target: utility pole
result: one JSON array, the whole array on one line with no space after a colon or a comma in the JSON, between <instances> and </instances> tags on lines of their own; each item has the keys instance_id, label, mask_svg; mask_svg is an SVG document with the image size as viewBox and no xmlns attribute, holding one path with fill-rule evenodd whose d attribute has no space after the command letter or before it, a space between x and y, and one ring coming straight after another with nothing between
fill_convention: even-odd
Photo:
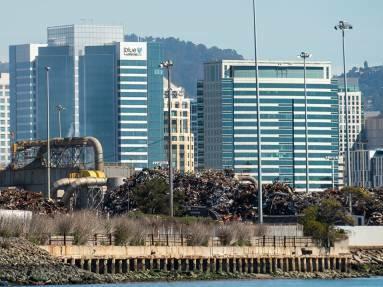
<instances>
[{"instance_id":1,"label":"utility pole","mask_svg":"<svg viewBox=\"0 0 383 287\"><path fill-rule=\"evenodd\" d=\"M263 197L262 184L263 184L262 177L262 166L261 168L262 163L261 158L262 158L261 137L261 122L260 124L261 118L260 114L261 110L260 108L259 77L259 67L258 63L257 42L256 16L256 4L255 0L253 0L253 32L254 50L255 70L256 90L257 112L257 151L258 155L257 159L257 164L258 170L257 168L258 178L257 176L258 184L258 210L259 224L263 224L263 202L262 195Z\"/></svg>"},{"instance_id":2,"label":"utility pole","mask_svg":"<svg viewBox=\"0 0 383 287\"><path fill-rule=\"evenodd\" d=\"M171 130L172 126L171 111L172 105L171 96L172 98L171 83L170 70L174 63L170 60L168 60L160 63L160 68L164 69L164 67L167 71L168 87L167 95L168 93L168 158L169 180L170 202L170 217L174 217L173 196L173 178L172 157L172 132Z\"/></svg>"},{"instance_id":3,"label":"utility pole","mask_svg":"<svg viewBox=\"0 0 383 287\"><path fill-rule=\"evenodd\" d=\"M339 21L338 25L333 28L336 30L341 30L342 36L342 40L343 62L343 69L344 75L343 73L344 87L344 102L345 124L346 137L345 141L346 151L346 156L344 157L346 165L346 170L347 186L350 187L352 186L351 177L350 148L349 125L348 123L349 119L349 108L347 90L347 82L346 67L345 44L345 31L353 29L353 26L345 21ZM349 192L349 211L352 215L352 196Z\"/></svg>"},{"instance_id":4,"label":"utility pole","mask_svg":"<svg viewBox=\"0 0 383 287\"><path fill-rule=\"evenodd\" d=\"M46 76L46 92L47 112L47 161L47 196L49 201L51 199L50 190L51 190L50 185L51 178L50 169L50 94L49 87L50 89L49 82L49 77L50 67L46 66L45 68Z\"/></svg>"},{"instance_id":5,"label":"utility pole","mask_svg":"<svg viewBox=\"0 0 383 287\"><path fill-rule=\"evenodd\" d=\"M61 117L61 112L65 110L65 109L66 108L61 105L57 105L56 108L58 112L58 117L59 133L59 137L62 138L62 132Z\"/></svg>"},{"instance_id":6,"label":"utility pole","mask_svg":"<svg viewBox=\"0 0 383 287\"><path fill-rule=\"evenodd\" d=\"M307 106L308 104L307 96L306 71L306 59L312 56L309 53L305 52L301 52L299 56L299 57L303 59L304 65L304 93L305 113L304 111L305 119L305 155L306 175L305 173L306 180L306 184L305 188L307 194L309 191L309 169L308 148L308 114L307 116L308 110Z\"/></svg>"}]
</instances>

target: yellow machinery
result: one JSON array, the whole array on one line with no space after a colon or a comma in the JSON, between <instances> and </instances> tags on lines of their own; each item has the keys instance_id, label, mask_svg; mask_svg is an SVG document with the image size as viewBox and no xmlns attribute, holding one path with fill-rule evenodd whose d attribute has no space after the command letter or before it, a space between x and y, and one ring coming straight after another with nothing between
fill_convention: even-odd
<instances>
[{"instance_id":1,"label":"yellow machinery","mask_svg":"<svg viewBox=\"0 0 383 287\"><path fill-rule=\"evenodd\" d=\"M69 173L68 178L82 178L86 177L97 178L106 178L105 173L101 171L95 170L81 170L78 172Z\"/></svg>"}]
</instances>

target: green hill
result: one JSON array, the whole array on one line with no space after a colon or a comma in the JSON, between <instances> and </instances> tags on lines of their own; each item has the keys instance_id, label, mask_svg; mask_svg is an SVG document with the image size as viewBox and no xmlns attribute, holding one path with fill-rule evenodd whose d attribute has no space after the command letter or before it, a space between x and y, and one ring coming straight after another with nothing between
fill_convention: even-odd
<instances>
[{"instance_id":1,"label":"green hill","mask_svg":"<svg viewBox=\"0 0 383 287\"><path fill-rule=\"evenodd\" d=\"M363 94L364 98L365 111L380 110L383 114L383 66L379 66L369 67L367 62L365 62L363 67L354 67L347 73L348 77L354 77L359 79L359 87Z\"/></svg>"},{"instance_id":2,"label":"green hill","mask_svg":"<svg viewBox=\"0 0 383 287\"><path fill-rule=\"evenodd\" d=\"M174 66L172 76L172 81L177 85L184 87L188 96L192 98L196 97L196 86L197 80L203 79L203 63L208 61L224 59L243 59L243 56L239 55L234 49L221 49L217 47L213 47L209 48L202 44L195 44L189 41L184 41L176 38L140 37L140 41L154 42L158 42L162 44L164 51L164 59L170 59L174 62ZM124 36L126 41L139 41L138 36L134 34Z\"/></svg>"}]
</instances>

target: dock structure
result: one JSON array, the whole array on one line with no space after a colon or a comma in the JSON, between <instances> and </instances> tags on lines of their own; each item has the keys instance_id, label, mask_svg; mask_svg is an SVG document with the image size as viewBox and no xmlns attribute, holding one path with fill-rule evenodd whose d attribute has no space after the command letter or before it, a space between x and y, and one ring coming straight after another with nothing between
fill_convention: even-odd
<instances>
[{"instance_id":1,"label":"dock structure","mask_svg":"<svg viewBox=\"0 0 383 287\"><path fill-rule=\"evenodd\" d=\"M118 274L132 272L139 272L148 270L170 272L202 272L207 273L212 272L270 274L277 272L326 272L330 271L349 272L351 263L351 255L340 250L324 250L315 246L309 249L301 248L271 248L230 246L224 247L203 247L179 246L175 247L157 246L41 246L47 251L64 262L85 270L101 274Z\"/></svg>"},{"instance_id":2,"label":"dock structure","mask_svg":"<svg viewBox=\"0 0 383 287\"><path fill-rule=\"evenodd\" d=\"M150 270L188 272L203 272L207 273L212 272L242 273L269 274L277 272L279 270L285 272L324 272L328 271L349 272L350 268L350 257L346 256L326 257L307 256L295 257L289 257L262 256L258 257L246 257L204 258L200 257L196 258L143 258L110 258L106 257L102 258L62 258L62 261L82 269L101 274L117 274Z\"/></svg>"}]
</instances>

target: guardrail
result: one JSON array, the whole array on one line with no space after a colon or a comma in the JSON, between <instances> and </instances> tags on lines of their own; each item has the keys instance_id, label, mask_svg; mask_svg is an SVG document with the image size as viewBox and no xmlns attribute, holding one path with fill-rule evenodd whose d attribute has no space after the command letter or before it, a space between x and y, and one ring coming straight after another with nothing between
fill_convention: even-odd
<instances>
[{"instance_id":1,"label":"guardrail","mask_svg":"<svg viewBox=\"0 0 383 287\"><path fill-rule=\"evenodd\" d=\"M251 246L260 247L282 247L286 248L305 247L314 247L318 244L310 237L290 236L264 236L260 237L254 237L247 243ZM147 234L144 240L142 240L142 245L149 246L192 246L188 243L191 236L190 234L168 234ZM85 245L97 246L102 245L106 246L115 245L115 236L112 234L95 234L90 237ZM75 240L75 236L71 235L48 235L47 245L58 245L63 246L70 245L74 245ZM211 237L207 243L207 246L224 246L223 241L220 237Z\"/></svg>"}]
</instances>

